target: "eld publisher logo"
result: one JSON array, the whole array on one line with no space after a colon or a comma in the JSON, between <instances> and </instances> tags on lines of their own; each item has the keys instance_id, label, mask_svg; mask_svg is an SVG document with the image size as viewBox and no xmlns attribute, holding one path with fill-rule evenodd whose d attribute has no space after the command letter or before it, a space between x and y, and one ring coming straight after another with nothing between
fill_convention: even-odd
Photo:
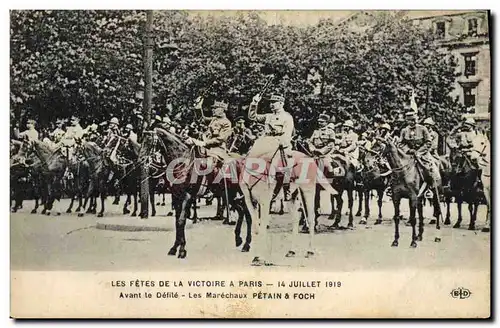
<instances>
[{"instance_id":1,"label":"eld publisher logo","mask_svg":"<svg viewBox=\"0 0 500 328\"><path fill-rule=\"evenodd\" d=\"M471 295L472 294L468 289L460 287L455 289L450 293L453 298L464 299L469 298Z\"/></svg>"}]
</instances>

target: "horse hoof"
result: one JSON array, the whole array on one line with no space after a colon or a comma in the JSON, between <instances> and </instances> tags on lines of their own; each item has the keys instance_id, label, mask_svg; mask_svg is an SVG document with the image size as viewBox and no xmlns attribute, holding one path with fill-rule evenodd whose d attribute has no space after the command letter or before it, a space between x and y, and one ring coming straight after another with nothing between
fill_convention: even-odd
<instances>
[{"instance_id":1,"label":"horse hoof","mask_svg":"<svg viewBox=\"0 0 500 328\"><path fill-rule=\"evenodd\" d=\"M98 212L97 217L103 217L103 213L99 213Z\"/></svg>"},{"instance_id":2,"label":"horse hoof","mask_svg":"<svg viewBox=\"0 0 500 328\"><path fill-rule=\"evenodd\" d=\"M359 224L364 225L368 224L366 223L368 222L364 219L363 219L359 221Z\"/></svg>"},{"instance_id":3,"label":"horse hoof","mask_svg":"<svg viewBox=\"0 0 500 328\"><path fill-rule=\"evenodd\" d=\"M377 225L382 224L382 220L381 219L377 219L374 224Z\"/></svg>"},{"instance_id":4,"label":"horse hoof","mask_svg":"<svg viewBox=\"0 0 500 328\"><path fill-rule=\"evenodd\" d=\"M459 224L458 222L452 227L456 229L460 228L461 224L460 226L460 222Z\"/></svg>"},{"instance_id":5,"label":"horse hoof","mask_svg":"<svg viewBox=\"0 0 500 328\"><path fill-rule=\"evenodd\" d=\"M288 258L290 257L293 257L297 254L293 251L288 251L286 255L284 256Z\"/></svg>"},{"instance_id":6,"label":"horse hoof","mask_svg":"<svg viewBox=\"0 0 500 328\"><path fill-rule=\"evenodd\" d=\"M417 236L417 241L422 241L423 239L422 235L418 235L420 236Z\"/></svg>"},{"instance_id":7,"label":"horse hoof","mask_svg":"<svg viewBox=\"0 0 500 328\"><path fill-rule=\"evenodd\" d=\"M245 244L242 248L241 252L242 251L243 252L249 252L250 248L250 245L249 244Z\"/></svg>"},{"instance_id":8,"label":"horse hoof","mask_svg":"<svg viewBox=\"0 0 500 328\"><path fill-rule=\"evenodd\" d=\"M354 228L354 226L352 222L349 222L347 227L350 228Z\"/></svg>"},{"instance_id":9,"label":"horse hoof","mask_svg":"<svg viewBox=\"0 0 500 328\"><path fill-rule=\"evenodd\" d=\"M113 204L114 205L118 205L119 203L119 201L115 201L117 200L113 201L112 205Z\"/></svg>"},{"instance_id":10,"label":"horse hoof","mask_svg":"<svg viewBox=\"0 0 500 328\"><path fill-rule=\"evenodd\" d=\"M152 211L151 216L154 217L156 216L156 211Z\"/></svg>"},{"instance_id":11,"label":"horse hoof","mask_svg":"<svg viewBox=\"0 0 500 328\"><path fill-rule=\"evenodd\" d=\"M410 245L410 248L416 248L417 247L417 243L414 241L412 241Z\"/></svg>"},{"instance_id":12,"label":"horse hoof","mask_svg":"<svg viewBox=\"0 0 500 328\"><path fill-rule=\"evenodd\" d=\"M60 212L55 212L57 213L54 215L59 216L62 214Z\"/></svg>"},{"instance_id":13,"label":"horse hoof","mask_svg":"<svg viewBox=\"0 0 500 328\"><path fill-rule=\"evenodd\" d=\"M84 213L78 213L78 217L83 217L84 215Z\"/></svg>"},{"instance_id":14,"label":"horse hoof","mask_svg":"<svg viewBox=\"0 0 500 328\"><path fill-rule=\"evenodd\" d=\"M137 214L138 213L134 212L129 216L134 217L138 216L137 215Z\"/></svg>"},{"instance_id":15,"label":"horse hoof","mask_svg":"<svg viewBox=\"0 0 500 328\"><path fill-rule=\"evenodd\" d=\"M436 236L434 241L437 242L441 242L441 238L437 237Z\"/></svg>"},{"instance_id":16,"label":"horse hoof","mask_svg":"<svg viewBox=\"0 0 500 328\"><path fill-rule=\"evenodd\" d=\"M166 206L166 204L167 203L163 202L162 201L161 206Z\"/></svg>"},{"instance_id":17,"label":"horse hoof","mask_svg":"<svg viewBox=\"0 0 500 328\"><path fill-rule=\"evenodd\" d=\"M262 266L264 264L264 260L263 262L259 257L254 257L254 258L251 263L252 266Z\"/></svg>"},{"instance_id":18,"label":"horse hoof","mask_svg":"<svg viewBox=\"0 0 500 328\"><path fill-rule=\"evenodd\" d=\"M159 205L162 203L158 202L156 204L157 206L161 206Z\"/></svg>"},{"instance_id":19,"label":"horse hoof","mask_svg":"<svg viewBox=\"0 0 500 328\"><path fill-rule=\"evenodd\" d=\"M429 224L436 224L436 219L431 219L429 222Z\"/></svg>"},{"instance_id":20,"label":"horse hoof","mask_svg":"<svg viewBox=\"0 0 500 328\"><path fill-rule=\"evenodd\" d=\"M170 210L167 214L167 216L173 216L173 212L171 211Z\"/></svg>"},{"instance_id":21,"label":"horse hoof","mask_svg":"<svg viewBox=\"0 0 500 328\"><path fill-rule=\"evenodd\" d=\"M125 215L130 213L130 210L126 209L124 209L123 212L124 216Z\"/></svg>"},{"instance_id":22,"label":"horse hoof","mask_svg":"<svg viewBox=\"0 0 500 328\"><path fill-rule=\"evenodd\" d=\"M300 232L301 233L305 233L305 234L309 233L309 228L307 226L303 226Z\"/></svg>"},{"instance_id":23,"label":"horse hoof","mask_svg":"<svg viewBox=\"0 0 500 328\"><path fill-rule=\"evenodd\" d=\"M485 227L485 228L482 229L481 232L486 232L484 233L490 232L490 228Z\"/></svg>"},{"instance_id":24,"label":"horse hoof","mask_svg":"<svg viewBox=\"0 0 500 328\"><path fill-rule=\"evenodd\" d=\"M363 214L361 212L357 212L355 215L357 217L359 217Z\"/></svg>"},{"instance_id":25,"label":"horse hoof","mask_svg":"<svg viewBox=\"0 0 500 328\"><path fill-rule=\"evenodd\" d=\"M178 256L179 259L183 259L186 258L187 254L187 251L185 250L180 250Z\"/></svg>"},{"instance_id":26,"label":"horse hoof","mask_svg":"<svg viewBox=\"0 0 500 328\"><path fill-rule=\"evenodd\" d=\"M307 251L305 257L306 258L311 258L313 257L315 253L311 251Z\"/></svg>"},{"instance_id":27,"label":"horse hoof","mask_svg":"<svg viewBox=\"0 0 500 328\"><path fill-rule=\"evenodd\" d=\"M398 241L394 240L396 241L392 241L394 242L390 245L393 247L398 247Z\"/></svg>"},{"instance_id":28,"label":"horse hoof","mask_svg":"<svg viewBox=\"0 0 500 328\"><path fill-rule=\"evenodd\" d=\"M236 247L239 247L242 243L243 242L241 237L237 236L236 238L235 236L235 243Z\"/></svg>"},{"instance_id":29,"label":"horse hoof","mask_svg":"<svg viewBox=\"0 0 500 328\"><path fill-rule=\"evenodd\" d=\"M284 210L280 210L278 213L278 215L284 215Z\"/></svg>"},{"instance_id":30,"label":"horse hoof","mask_svg":"<svg viewBox=\"0 0 500 328\"><path fill-rule=\"evenodd\" d=\"M70 209L66 210L66 213L72 213L72 211L73 210Z\"/></svg>"},{"instance_id":31,"label":"horse hoof","mask_svg":"<svg viewBox=\"0 0 500 328\"><path fill-rule=\"evenodd\" d=\"M16 213L17 212L17 208L12 208L11 211L12 213Z\"/></svg>"},{"instance_id":32,"label":"horse hoof","mask_svg":"<svg viewBox=\"0 0 500 328\"><path fill-rule=\"evenodd\" d=\"M37 212L36 208L35 210L34 208L31 212L31 214L36 214Z\"/></svg>"},{"instance_id":33,"label":"horse hoof","mask_svg":"<svg viewBox=\"0 0 500 328\"><path fill-rule=\"evenodd\" d=\"M452 222L448 219L446 219L443 224L446 225L450 225L451 223Z\"/></svg>"},{"instance_id":34,"label":"horse hoof","mask_svg":"<svg viewBox=\"0 0 500 328\"><path fill-rule=\"evenodd\" d=\"M41 213L42 214L46 214L47 210L45 209L43 209ZM35 213L37 212L34 210L32 210L36 212Z\"/></svg>"},{"instance_id":35,"label":"horse hoof","mask_svg":"<svg viewBox=\"0 0 500 328\"><path fill-rule=\"evenodd\" d=\"M177 251L175 248L171 248L168 253L169 256L175 256Z\"/></svg>"},{"instance_id":36,"label":"horse hoof","mask_svg":"<svg viewBox=\"0 0 500 328\"><path fill-rule=\"evenodd\" d=\"M224 225L228 225L229 224L229 220L228 219L224 219L222 223ZM218 217L213 218L216 220L217 218Z\"/></svg>"},{"instance_id":37,"label":"horse hoof","mask_svg":"<svg viewBox=\"0 0 500 328\"><path fill-rule=\"evenodd\" d=\"M468 230L474 231L475 229L475 225L469 225Z\"/></svg>"}]
</instances>

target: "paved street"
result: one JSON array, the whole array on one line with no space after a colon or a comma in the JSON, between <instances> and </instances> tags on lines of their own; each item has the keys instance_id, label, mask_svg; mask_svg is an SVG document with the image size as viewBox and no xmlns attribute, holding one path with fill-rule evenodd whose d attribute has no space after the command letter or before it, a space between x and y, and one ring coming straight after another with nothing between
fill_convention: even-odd
<instances>
[{"instance_id":1,"label":"paved street","mask_svg":"<svg viewBox=\"0 0 500 328\"><path fill-rule=\"evenodd\" d=\"M132 232L101 230L96 229L97 216L88 214L81 218L74 214L47 217L39 214L30 214L34 202L27 201L21 211L11 215L11 270L103 270L114 271L139 270L143 271L196 270L212 269L219 267L224 270L239 270L247 268L253 256L252 252L243 254L234 244L233 226L222 225L221 221L202 221L194 225L188 220L187 233L187 259L181 260L166 255L174 240L174 218L165 216L170 206L158 207L159 217L172 224L169 232ZM465 217L461 230L445 226L442 232L443 239L441 243L434 243L435 230L433 226L425 226L424 239L415 250L410 248L411 228L402 224L399 248L390 247L394 231L391 219L393 211L391 202L384 203L384 223L375 227L373 213L377 213L376 202L372 203L372 217L367 226L359 225L359 218L355 218L355 230L326 231L325 226L333 223L324 217L320 218L321 233L316 236L316 257L309 259L302 258L285 259L291 225L288 215L274 215L270 229L273 259L277 265L276 270L283 268L298 270L326 270L345 271L368 270L388 270L404 268L438 269L445 268L457 268L489 271L490 251L490 234L479 231L484 223L486 207L480 206L476 231L468 231L468 212L464 206ZM107 202L107 216L114 216L129 220L140 220L121 215L121 205L112 205L111 197ZM202 205L199 211L199 217L211 217L214 213L214 208ZM306 244L306 235L300 235L301 243ZM323 211L329 211L329 204L323 204ZM347 225L347 217L343 216L342 225ZM407 206L405 201L401 206L404 212ZM455 221L455 206L453 206L453 222ZM427 218L432 212L426 207ZM66 206L67 199L61 204ZM245 224L242 236L244 238Z\"/></svg>"}]
</instances>

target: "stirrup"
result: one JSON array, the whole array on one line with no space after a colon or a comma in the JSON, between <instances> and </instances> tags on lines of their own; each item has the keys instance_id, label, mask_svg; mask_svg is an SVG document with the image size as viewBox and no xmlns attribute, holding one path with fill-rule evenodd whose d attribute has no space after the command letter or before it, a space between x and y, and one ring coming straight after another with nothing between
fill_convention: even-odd
<instances>
[{"instance_id":1,"label":"stirrup","mask_svg":"<svg viewBox=\"0 0 500 328\"><path fill-rule=\"evenodd\" d=\"M425 192L424 197L428 199L432 199L433 197L433 192L429 189Z\"/></svg>"}]
</instances>

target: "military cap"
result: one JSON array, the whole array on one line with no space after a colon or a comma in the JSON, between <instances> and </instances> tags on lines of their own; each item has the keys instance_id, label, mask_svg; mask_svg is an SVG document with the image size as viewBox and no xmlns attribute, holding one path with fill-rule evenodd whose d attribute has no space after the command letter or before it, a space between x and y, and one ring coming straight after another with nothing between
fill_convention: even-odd
<instances>
[{"instance_id":1,"label":"military cap","mask_svg":"<svg viewBox=\"0 0 500 328\"><path fill-rule=\"evenodd\" d=\"M225 110L229 109L228 108L228 104L222 101L215 101L212 106L212 108L221 108Z\"/></svg>"},{"instance_id":2,"label":"military cap","mask_svg":"<svg viewBox=\"0 0 500 328\"><path fill-rule=\"evenodd\" d=\"M272 96L271 94L270 101L273 102L284 102L285 100L285 98L281 95L273 94Z\"/></svg>"}]
</instances>

